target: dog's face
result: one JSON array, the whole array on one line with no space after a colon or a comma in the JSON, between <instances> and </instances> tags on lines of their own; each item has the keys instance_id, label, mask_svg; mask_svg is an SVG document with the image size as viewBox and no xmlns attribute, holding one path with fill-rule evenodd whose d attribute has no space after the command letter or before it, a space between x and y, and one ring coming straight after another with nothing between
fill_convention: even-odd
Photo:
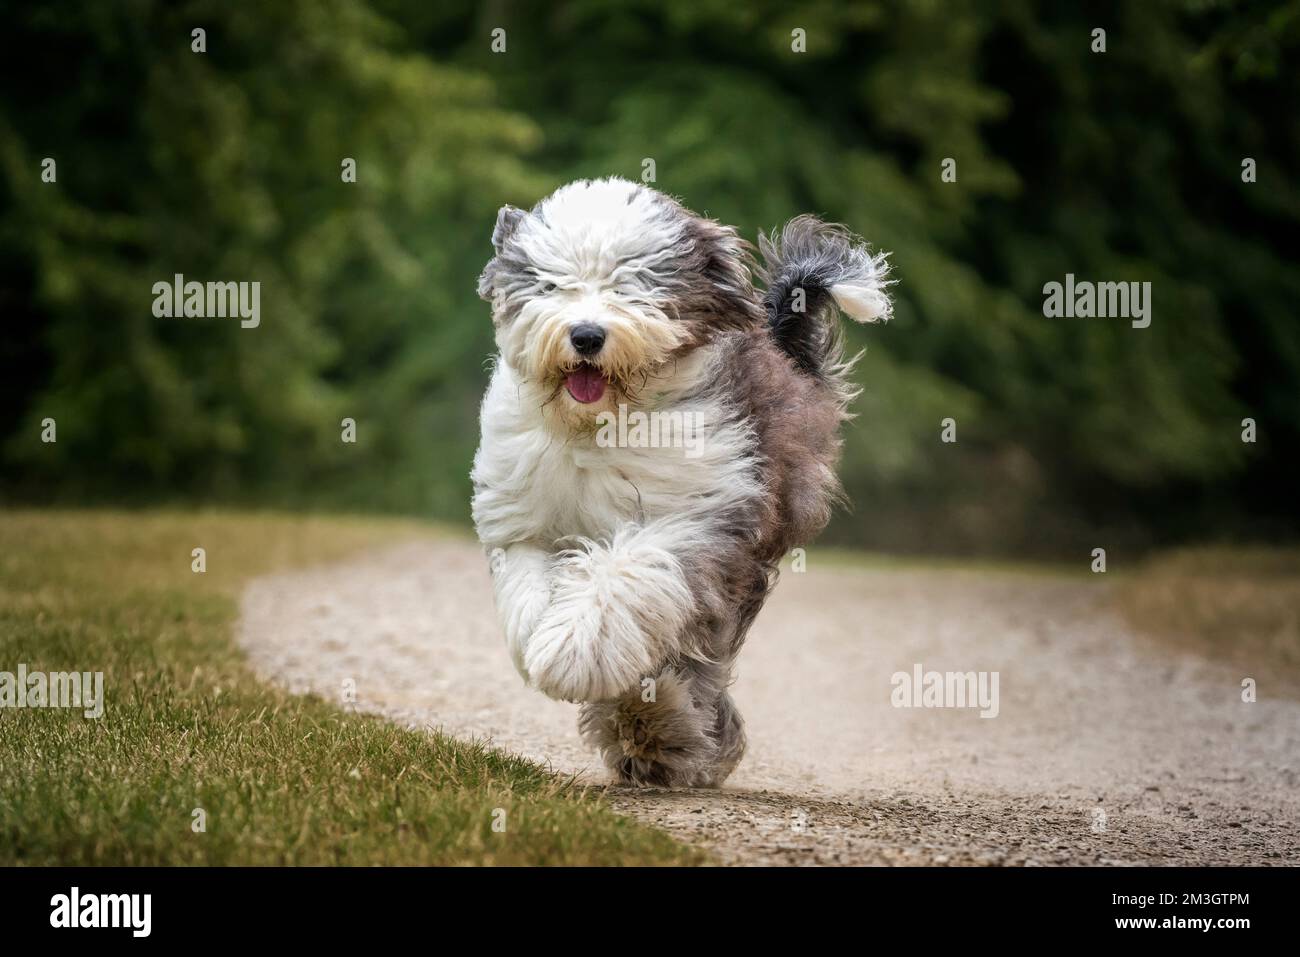
<instances>
[{"instance_id":1,"label":"dog's face","mask_svg":"<svg viewBox=\"0 0 1300 957\"><path fill-rule=\"evenodd\" d=\"M731 229L694 215L674 200L650 188L624 180L577 181L559 189L529 212L506 206L500 212L492 238L496 253L480 279L479 294L492 303L497 345L514 372L546 395L548 411L571 429L590 427L599 411L614 411L619 403L638 404L677 359L709 339L715 330L752 322L758 310L751 283L747 248Z\"/></svg>"}]
</instances>

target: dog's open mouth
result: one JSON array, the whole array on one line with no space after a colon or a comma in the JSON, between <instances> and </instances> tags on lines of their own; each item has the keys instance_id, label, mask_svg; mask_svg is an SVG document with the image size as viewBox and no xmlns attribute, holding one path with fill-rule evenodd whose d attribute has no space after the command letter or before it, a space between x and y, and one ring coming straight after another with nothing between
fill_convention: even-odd
<instances>
[{"instance_id":1,"label":"dog's open mouth","mask_svg":"<svg viewBox=\"0 0 1300 957\"><path fill-rule=\"evenodd\" d=\"M584 363L566 375L564 384L570 396L579 403L588 404L596 402L602 398L609 383L603 374L595 366Z\"/></svg>"}]
</instances>

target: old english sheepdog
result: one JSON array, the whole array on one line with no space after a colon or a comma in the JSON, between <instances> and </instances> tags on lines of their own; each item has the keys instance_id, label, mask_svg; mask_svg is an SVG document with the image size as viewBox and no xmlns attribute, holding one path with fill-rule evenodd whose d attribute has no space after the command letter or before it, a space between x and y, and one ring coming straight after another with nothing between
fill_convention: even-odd
<instances>
[{"instance_id":1,"label":"old english sheepdog","mask_svg":"<svg viewBox=\"0 0 1300 957\"><path fill-rule=\"evenodd\" d=\"M478 293L491 304L498 353L481 411L481 442L473 467L473 517L489 556L497 608L513 663L528 684L556 699L581 702L580 728L621 781L642 785L719 786L744 753L743 723L727 689L747 632L776 581L779 559L820 532L842 491L835 471L852 388L835 309L862 323L889 318L888 263L845 229L804 214L759 242L760 265L735 229L695 214L670 197L638 183L612 178L566 184L529 211L504 206L491 233L495 254L482 273ZM702 429L691 443L680 433Z\"/></svg>"}]
</instances>

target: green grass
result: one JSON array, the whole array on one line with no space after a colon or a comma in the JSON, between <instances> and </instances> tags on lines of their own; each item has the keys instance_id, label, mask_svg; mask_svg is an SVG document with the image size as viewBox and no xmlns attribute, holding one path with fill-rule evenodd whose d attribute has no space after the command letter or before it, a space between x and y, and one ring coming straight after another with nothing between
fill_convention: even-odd
<instances>
[{"instance_id":1,"label":"green grass","mask_svg":"<svg viewBox=\"0 0 1300 957\"><path fill-rule=\"evenodd\" d=\"M240 586L248 577L280 568L335 559L357 550L431 532L430 527L408 522L287 517L275 514L26 511L0 513L0 671L103 671L106 703L103 718L87 720L79 710L0 708L0 864L254 864L673 864L701 862L700 854L613 813L600 797L515 756L343 712L319 699L292 696L259 682L245 666L232 638ZM206 548L207 573L191 572L191 548ZM206 832L192 830L196 807L206 811ZM505 809L505 832L493 830L495 809Z\"/></svg>"}]
</instances>

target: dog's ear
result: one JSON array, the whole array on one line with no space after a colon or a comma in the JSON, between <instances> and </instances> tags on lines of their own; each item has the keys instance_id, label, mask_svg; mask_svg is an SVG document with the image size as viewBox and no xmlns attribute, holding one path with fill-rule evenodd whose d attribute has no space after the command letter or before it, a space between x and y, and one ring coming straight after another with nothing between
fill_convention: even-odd
<instances>
[{"instance_id":1,"label":"dog's ear","mask_svg":"<svg viewBox=\"0 0 1300 957\"><path fill-rule=\"evenodd\" d=\"M525 215L525 211L508 204L501 207L498 214L491 238L496 253L500 254L505 243L513 233Z\"/></svg>"},{"instance_id":2,"label":"dog's ear","mask_svg":"<svg viewBox=\"0 0 1300 957\"><path fill-rule=\"evenodd\" d=\"M488 262L479 278L477 290L479 297L489 302L493 301L495 281L500 267L500 258L506 244L526 214L522 209L506 204L499 211L492 233L491 239L496 255Z\"/></svg>"}]
</instances>

